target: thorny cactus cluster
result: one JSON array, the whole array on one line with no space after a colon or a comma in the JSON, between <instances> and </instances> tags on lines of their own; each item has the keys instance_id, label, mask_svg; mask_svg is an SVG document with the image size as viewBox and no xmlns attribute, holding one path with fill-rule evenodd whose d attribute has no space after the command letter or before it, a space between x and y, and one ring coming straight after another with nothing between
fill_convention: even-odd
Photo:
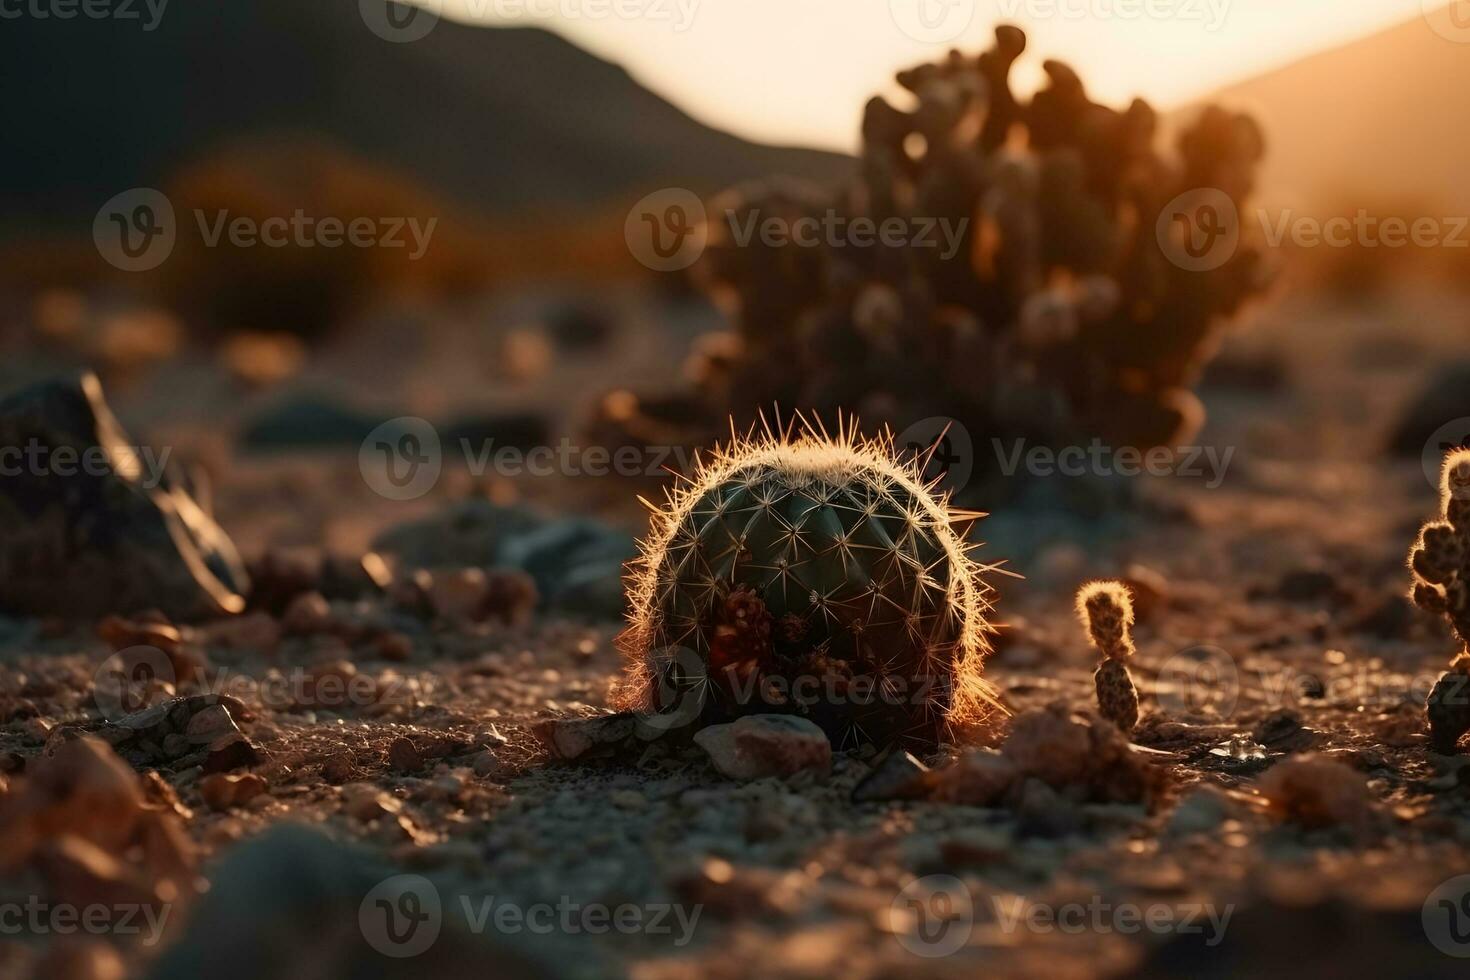
<instances>
[{"instance_id":1,"label":"thorny cactus cluster","mask_svg":"<svg viewBox=\"0 0 1470 980\"><path fill-rule=\"evenodd\" d=\"M638 401L620 391L606 421L635 438L648 429L665 435L672 416L697 414L709 429L771 403L810 406L829 415L841 407L898 427L934 415L952 416L974 431L1063 445L1098 437L1113 444L1152 447L1184 438L1203 416L1190 387L1219 325L1265 284L1261 251L1243 239L1219 267L1195 272L1171 261L1156 229L1173 199L1195 189L1214 189L1242 208L1264 149L1262 134L1250 117L1210 106L1177 138L1177 163L1155 152L1156 111L1141 99L1120 111L1090 101L1078 76L1060 61L1045 62L1049 84L1024 103L1009 88L1009 71L1026 46L1022 30L1002 26L992 49L972 58L957 52L896 76L915 104L904 110L877 96L866 106L860 171L852 185L833 193L782 180L741 187L712 202L703 277L733 314L735 330L709 337L691 364L700 395ZM751 220L823 218L834 214L840 220L901 221L909 234L905 243L791 245L735 234ZM1199 249L1198 231L1226 233L1228 217L1201 205L1195 226L1168 223L1170 249ZM915 240L937 227L961 230L956 249L925 247Z\"/></svg>"},{"instance_id":2,"label":"thorny cactus cluster","mask_svg":"<svg viewBox=\"0 0 1470 980\"><path fill-rule=\"evenodd\" d=\"M840 427L836 437L807 430L736 439L708 459L653 512L651 531L630 571L630 624L620 640L629 668L618 698L625 707L662 713L684 708L671 702L698 697L697 721L709 723L749 713L799 712L821 726L838 746L903 742L930 746L981 719L995 699L980 674L987 646L989 590L959 527L980 515L954 511L920 479L918 460L900 461L889 437L863 439L854 426Z\"/></svg>"},{"instance_id":3,"label":"thorny cactus cluster","mask_svg":"<svg viewBox=\"0 0 1470 980\"><path fill-rule=\"evenodd\" d=\"M1421 608L1446 617L1463 647L1428 696L1427 709L1432 745L1438 753L1453 754L1461 737L1470 729L1470 449L1451 452L1444 461L1441 479L1441 516L1423 527L1409 557L1413 577L1412 600Z\"/></svg>"},{"instance_id":4,"label":"thorny cactus cluster","mask_svg":"<svg viewBox=\"0 0 1470 980\"><path fill-rule=\"evenodd\" d=\"M1131 636L1134 614L1127 587L1117 581L1099 581L1085 585L1076 596L1078 613L1092 643L1104 658L1094 675L1099 712L1125 732L1131 732L1138 722L1139 710L1138 694L1125 663L1136 652Z\"/></svg>"}]
</instances>

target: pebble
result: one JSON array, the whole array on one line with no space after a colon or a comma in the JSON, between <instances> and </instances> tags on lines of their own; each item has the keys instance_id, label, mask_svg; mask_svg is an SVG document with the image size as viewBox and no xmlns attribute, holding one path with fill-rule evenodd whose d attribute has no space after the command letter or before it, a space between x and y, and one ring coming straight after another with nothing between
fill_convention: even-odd
<instances>
[{"instance_id":1,"label":"pebble","mask_svg":"<svg viewBox=\"0 0 1470 980\"><path fill-rule=\"evenodd\" d=\"M533 734L561 761L571 761L579 759L598 749L603 749L624 741L634 734L636 720L632 712L579 718L543 719L532 726Z\"/></svg>"},{"instance_id":2,"label":"pebble","mask_svg":"<svg viewBox=\"0 0 1470 980\"><path fill-rule=\"evenodd\" d=\"M961 756L954 764L939 772L936 779L936 798L949 803L977 806L995 806L1003 800L1018 777L1017 765L1007 757L992 749L974 749Z\"/></svg>"},{"instance_id":3,"label":"pebble","mask_svg":"<svg viewBox=\"0 0 1470 980\"><path fill-rule=\"evenodd\" d=\"M1309 829L1318 829L1337 826L1363 827L1372 817L1372 801L1365 776L1340 762L1317 755L1304 755L1285 760L1268 771L1260 780L1259 787L1278 819Z\"/></svg>"},{"instance_id":4,"label":"pebble","mask_svg":"<svg viewBox=\"0 0 1470 980\"><path fill-rule=\"evenodd\" d=\"M424 766L424 758L410 738L400 736L391 743L388 752L388 759L390 764L395 770L405 773L416 772Z\"/></svg>"},{"instance_id":5,"label":"pebble","mask_svg":"<svg viewBox=\"0 0 1470 980\"><path fill-rule=\"evenodd\" d=\"M267 790L267 783L262 777L249 773L237 775L224 773L213 773L206 776L199 781L199 790L206 804L215 811L223 811L247 803Z\"/></svg>"},{"instance_id":6,"label":"pebble","mask_svg":"<svg viewBox=\"0 0 1470 980\"><path fill-rule=\"evenodd\" d=\"M318 592L313 591L299 594L289 602L282 617L282 625L287 632L298 635L309 635L330 630L334 624L334 617L328 600Z\"/></svg>"},{"instance_id":7,"label":"pebble","mask_svg":"<svg viewBox=\"0 0 1470 980\"><path fill-rule=\"evenodd\" d=\"M895 751L888 756L854 788L851 798L854 803L894 800L912 800L927 797L933 788L935 780L933 771L921 761L909 752Z\"/></svg>"},{"instance_id":8,"label":"pebble","mask_svg":"<svg viewBox=\"0 0 1470 980\"><path fill-rule=\"evenodd\" d=\"M788 776L806 770L828 772L831 764L831 745L822 729L808 720L792 716L766 714L745 716L730 724L709 726L696 733L694 739L708 754L717 771L731 779L749 780L772 776Z\"/></svg>"}]
</instances>

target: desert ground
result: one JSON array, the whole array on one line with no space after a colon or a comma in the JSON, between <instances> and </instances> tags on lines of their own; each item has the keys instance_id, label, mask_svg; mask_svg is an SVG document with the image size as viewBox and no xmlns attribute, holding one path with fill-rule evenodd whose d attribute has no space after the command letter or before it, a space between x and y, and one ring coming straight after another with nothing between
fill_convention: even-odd
<instances>
[{"instance_id":1,"label":"desert ground","mask_svg":"<svg viewBox=\"0 0 1470 980\"><path fill-rule=\"evenodd\" d=\"M1048 707L1057 725L1097 726L1091 675L1097 661L1072 607L1076 588L1095 577L1122 577L1134 592L1141 719L1122 758L1064 739L1046 748L1066 774L1022 780L985 800L959 761L986 747L944 745L924 759L948 790L853 794L887 760L872 747L834 747L830 765L742 780L722 775L703 746L673 737L566 749L557 726L606 712L620 666L616 551L647 527L635 498L658 482L617 477L481 477L449 467L433 494L407 503L384 499L363 480L355 447L253 451L239 433L270 399L224 396L224 368L186 359L138 377L103 378L122 422L208 469L213 511L255 569L279 586L271 600L238 617L193 622L160 639L146 621L103 626L24 617L0 620L0 752L7 902L152 910L127 928L12 930L0 939L0 974L38 977L615 976L1268 976L1461 976L1465 952L1436 890L1470 866L1470 765L1428 749L1423 698L1456 649L1448 629L1407 602L1406 550L1438 500L1421 458L1385 451L1407 407L1457 349L1466 326L1460 295L1407 285L1360 298L1281 288L1232 332L1201 390L1210 420L1197 441L1228 461L1222 472L1146 477L1016 476L1035 485L974 527L991 574L997 635L985 672L1004 702L982 741L1004 747L1009 726ZM497 363L498 338L524 318L522 305L486 309L487 334L422 331L414 348L381 355L404 332L364 325L328 346L287 389L330 378L375 392L373 411L430 417L502 406L445 404L441 393ZM563 432L607 381L672 370L710 314L617 296L628 329L612 350L492 387L508 404L537 406ZM557 594L499 596L491 616L465 615L483 583L454 569L494 563L505 537L560 533L576 521L595 524L597 570ZM142 700L167 707L142 719L101 683L117 649L167 646L166 667ZM326 552L350 566L371 549L437 572L428 588L402 574L349 590L312 565ZM249 746L224 762L185 735L219 721ZM57 364L16 360L12 374L38 376ZM970 433L977 454L995 451L984 433Z\"/></svg>"}]
</instances>

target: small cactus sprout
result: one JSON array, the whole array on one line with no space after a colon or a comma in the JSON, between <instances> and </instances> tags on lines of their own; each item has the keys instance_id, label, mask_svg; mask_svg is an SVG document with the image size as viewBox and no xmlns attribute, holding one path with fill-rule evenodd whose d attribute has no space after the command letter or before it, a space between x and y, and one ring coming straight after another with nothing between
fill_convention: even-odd
<instances>
[{"instance_id":1,"label":"small cactus sprout","mask_svg":"<svg viewBox=\"0 0 1470 980\"><path fill-rule=\"evenodd\" d=\"M1077 598L1078 614L1093 644L1104 658L1094 676L1099 712L1125 732L1133 731L1138 719L1140 701L1125 662L1135 651L1131 633L1134 617L1132 605L1127 589L1122 583L1114 581L1100 581L1087 584L1079 592Z\"/></svg>"},{"instance_id":2,"label":"small cactus sprout","mask_svg":"<svg viewBox=\"0 0 1470 980\"><path fill-rule=\"evenodd\" d=\"M988 647L990 592L962 530L979 514L953 511L920 475L921 461L898 457L890 434L864 439L852 422L832 436L805 423L800 431L736 437L698 464L695 472L654 507L651 530L629 572L630 623L620 639L628 673L615 698L626 708L664 714L698 690L697 721L708 723L752 713L800 713L820 725L838 746L903 742L925 745L956 738L997 704L980 671Z\"/></svg>"},{"instance_id":3,"label":"small cactus sprout","mask_svg":"<svg viewBox=\"0 0 1470 980\"><path fill-rule=\"evenodd\" d=\"M1439 753L1453 754L1461 737L1470 729L1470 449L1457 449L1446 455L1441 475L1441 516L1423 527L1408 558L1413 578L1411 598L1421 608L1444 617L1450 623L1463 648L1429 694L1426 706L1432 746Z\"/></svg>"}]
</instances>

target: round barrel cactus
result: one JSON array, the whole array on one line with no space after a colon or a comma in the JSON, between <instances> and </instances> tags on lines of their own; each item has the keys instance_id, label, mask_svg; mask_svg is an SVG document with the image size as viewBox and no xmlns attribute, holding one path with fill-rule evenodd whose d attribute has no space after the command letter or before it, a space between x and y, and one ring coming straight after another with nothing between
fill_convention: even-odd
<instances>
[{"instance_id":1,"label":"round barrel cactus","mask_svg":"<svg viewBox=\"0 0 1470 980\"><path fill-rule=\"evenodd\" d=\"M688 723L720 721L748 713L798 713L820 724L838 746L904 741L931 744L982 718L995 699L980 673L988 647L990 592L961 530L980 515L953 511L920 475L921 460L899 458L889 436L864 440L851 425L832 437L816 432L738 438L708 459L654 511L651 531L630 574L630 625L619 640L630 666L619 696L624 705Z\"/></svg>"}]
</instances>

